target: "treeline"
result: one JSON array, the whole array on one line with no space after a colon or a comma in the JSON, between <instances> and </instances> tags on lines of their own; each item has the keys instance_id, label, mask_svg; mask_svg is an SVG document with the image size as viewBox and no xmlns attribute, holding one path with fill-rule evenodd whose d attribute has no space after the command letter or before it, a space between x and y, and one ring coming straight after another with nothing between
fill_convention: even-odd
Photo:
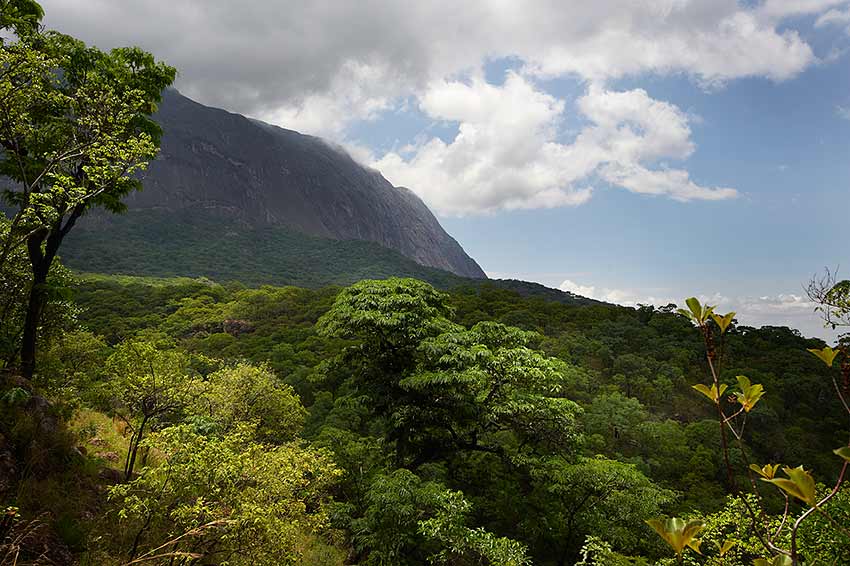
<instances>
[{"instance_id":1,"label":"treeline","mask_svg":"<svg viewBox=\"0 0 850 566\"><path fill-rule=\"evenodd\" d=\"M850 361L846 339L834 349L786 328L748 328L692 298L684 306L627 308L598 304L517 282L471 283L446 279L448 294L419 279L379 278L394 273L391 257L368 279L344 288L253 287L201 279L138 279L115 276L77 277L59 263L63 242L90 209L123 210L122 197L141 186L137 173L157 154L160 131L150 115L177 71L135 47L103 52L41 26L42 8L32 0L0 1L0 175L11 181L3 195L12 216L0 224L0 565L39 564L279 565L564 565L689 564L777 566L850 563L850 498L848 493ZM827 276L808 288L829 324L850 326L850 283ZM359 247L352 265L366 266L369 254ZM304 277L304 263L295 261L288 276ZM126 257L158 260L128 249Z\"/></svg>"},{"instance_id":2,"label":"treeline","mask_svg":"<svg viewBox=\"0 0 850 566\"><path fill-rule=\"evenodd\" d=\"M444 294L417 280L365 281L345 289L255 288L190 279L160 280L97 276L82 279L73 289L77 328L60 334L43 353L34 386L73 419L70 433L78 444L109 442L72 466L114 469L105 498L83 491L106 520L92 521L69 509L63 521L72 524L78 551L108 563L130 562L154 551L202 562L323 564L591 564L663 564L668 551L644 520L662 515L688 516L705 524L704 541L741 541L723 557L724 564L749 564L766 553L752 537L746 511L729 492L716 415L691 386L706 380L706 360L699 330L672 309L563 305L483 285ZM825 484L837 478L841 461L831 451L846 442L847 421L831 390L834 372L805 350L824 345L786 328L750 328L732 324L723 336L724 364L720 379L730 384L744 372L768 391L753 409L745 444L753 462L803 463ZM848 555L850 544L824 520L814 520L799 532L813 558L842 562ZM850 520L850 499L844 491L830 503L833 520ZM765 501L767 514L782 514L782 499L771 494ZM37 478L22 478L23 493L42 485ZM748 482L745 465L735 465L739 485ZM25 514L36 515L45 506L32 501ZM117 526L124 536L104 537L104 530Z\"/></svg>"}]
</instances>

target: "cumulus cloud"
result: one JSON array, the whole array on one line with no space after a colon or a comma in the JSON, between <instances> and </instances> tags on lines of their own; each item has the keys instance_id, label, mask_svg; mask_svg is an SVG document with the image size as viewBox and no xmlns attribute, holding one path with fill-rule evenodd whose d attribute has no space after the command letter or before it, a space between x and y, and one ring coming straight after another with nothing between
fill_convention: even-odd
<instances>
[{"instance_id":1,"label":"cumulus cloud","mask_svg":"<svg viewBox=\"0 0 850 566\"><path fill-rule=\"evenodd\" d=\"M838 116L846 120L850 120L850 106L842 106L840 105L835 108Z\"/></svg>"},{"instance_id":2,"label":"cumulus cloud","mask_svg":"<svg viewBox=\"0 0 850 566\"><path fill-rule=\"evenodd\" d=\"M848 35L850 32L850 7L842 9L832 9L820 15L815 23L815 27L836 26L843 27Z\"/></svg>"},{"instance_id":3,"label":"cumulus cloud","mask_svg":"<svg viewBox=\"0 0 850 566\"><path fill-rule=\"evenodd\" d=\"M372 162L395 183L409 186L440 212L455 214L584 204L599 182L642 194L661 195L680 200L734 198L733 188L700 185L686 170L666 165L664 160L684 160L695 150L687 117L674 105L650 98L642 89L614 92L607 87L613 79L680 72L703 85L716 86L741 77L764 77L778 82L795 76L818 59L808 44L786 21L799 15L817 16L820 25L840 20L849 0L766 0L756 3L733 0L650 0L630 3L619 0L531 0L520 2L493 0L406 2L398 0L338 1L258 0L248 3L225 0L133 0L43 0L47 24L105 48L130 43L142 46L180 69L177 88L197 100L345 144L361 159ZM346 136L350 124L375 119L411 100L432 120L456 123L459 131L453 140L426 139L373 160L367 148L355 147ZM590 87L574 108L538 89L543 78L570 77ZM491 85L478 75L488 61L501 58L516 59L519 68L501 85ZM573 141L563 142L559 126L567 111L588 122Z\"/></svg>"},{"instance_id":4,"label":"cumulus cloud","mask_svg":"<svg viewBox=\"0 0 850 566\"><path fill-rule=\"evenodd\" d=\"M566 278L559 287L560 290L600 301L627 306L636 306L640 304L649 304L659 306L663 306L676 301L660 296L652 296L646 295L630 290L599 287L591 285L582 285Z\"/></svg>"},{"instance_id":5,"label":"cumulus cloud","mask_svg":"<svg viewBox=\"0 0 850 566\"><path fill-rule=\"evenodd\" d=\"M735 189L698 186L684 170L648 167L660 159L685 159L695 150L687 116L672 104L656 100L640 89L617 93L593 84L575 105L581 117L588 122L571 143L558 142L559 125L564 117L565 103L537 89L530 80L510 71L502 85L492 85L479 76L470 81L440 81L432 85L421 98L420 108L429 118L459 123L456 136L448 143L436 137L383 156L373 164L393 183L414 188L427 203L443 214L463 214L508 209L551 207L582 204L592 195L591 183L600 180L636 193L668 196L678 200L734 198Z\"/></svg>"},{"instance_id":6,"label":"cumulus cloud","mask_svg":"<svg viewBox=\"0 0 850 566\"><path fill-rule=\"evenodd\" d=\"M786 326L797 329L809 336L817 336L830 341L836 339L837 333L824 328L820 319L813 309L817 306L804 295L792 293L783 293L761 296L729 296L718 293L696 295L703 304L716 305L718 312L736 312L736 317L741 324L753 326ZM567 278L559 287L562 290L593 299L624 306L652 305L659 307L673 303L682 306L687 295L675 296L669 292L662 294L647 294L638 290L601 287L581 284Z\"/></svg>"},{"instance_id":7,"label":"cumulus cloud","mask_svg":"<svg viewBox=\"0 0 850 566\"><path fill-rule=\"evenodd\" d=\"M538 0L511 2L492 0L405 2L394 0L372 0L365 2L258 0L248 3L225 0L136 0L127 3L110 0L44 0L47 24L104 47L133 43L147 48L181 69L179 88L201 101L256 116L273 116L282 109L280 116L313 127L322 108L329 107L328 120L335 120L345 111L351 120L367 116L386 99L414 93L431 82L479 67L486 58L515 57L524 62L527 72L548 76L570 74L597 81L649 72L683 72L710 84L753 75L784 81L817 60L810 47L795 31L779 26L783 18L802 13L817 13L846 2L812 0L770 0L754 7L734 0L650 0L641 2ZM353 101L347 89L353 72L362 79Z\"/></svg>"}]
</instances>

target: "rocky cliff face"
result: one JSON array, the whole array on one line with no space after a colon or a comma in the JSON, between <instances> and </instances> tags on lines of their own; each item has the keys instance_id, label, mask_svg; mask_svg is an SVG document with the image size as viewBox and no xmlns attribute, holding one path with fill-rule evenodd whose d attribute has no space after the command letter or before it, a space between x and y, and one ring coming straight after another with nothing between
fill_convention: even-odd
<instances>
[{"instance_id":1,"label":"rocky cliff face","mask_svg":"<svg viewBox=\"0 0 850 566\"><path fill-rule=\"evenodd\" d=\"M376 171L361 166L343 151L317 138L269 125L218 109L206 107L170 90L165 93L157 118L164 130L160 155L150 166L145 176L143 190L125 199L130 209L198 210L240 220L250 226L277 225L295 229L309 235L342 240L366 240L397 251L423 265L443 269L464 277L485 278L484 272L444 230L425 204L408 189L394 187Z\"/></svg>"}]
</instances>

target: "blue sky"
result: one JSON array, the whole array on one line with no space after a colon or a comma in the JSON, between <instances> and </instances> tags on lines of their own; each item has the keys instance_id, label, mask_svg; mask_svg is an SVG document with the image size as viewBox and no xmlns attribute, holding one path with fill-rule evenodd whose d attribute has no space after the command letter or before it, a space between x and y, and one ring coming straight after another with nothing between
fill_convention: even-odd
<instances>
[{"instance_id":1,"label":"blue sky","mask_svg":"<svg viewBox=\"0 0 850 566\"><path fill-rule=\"evenodd\" d=\"M527 279L623 304L680 302L694 294L739 312L742 323L788 325L828 338L801 289L807 280L825 267L850 269L847 214L850 206L850 0L601 0L592 3L566 0L470 0L460 5L446 0L418 3L384 0L361 3L257 0L248 6L222 0L138 0L132 4L104 0L45 0L46 23L102 47L138 43L181 69L177 87L194 99L339 142L363 163L378 169L393 183L410 187L430 205L446 228L491 276Z\"/></svg>"}]
</instances>

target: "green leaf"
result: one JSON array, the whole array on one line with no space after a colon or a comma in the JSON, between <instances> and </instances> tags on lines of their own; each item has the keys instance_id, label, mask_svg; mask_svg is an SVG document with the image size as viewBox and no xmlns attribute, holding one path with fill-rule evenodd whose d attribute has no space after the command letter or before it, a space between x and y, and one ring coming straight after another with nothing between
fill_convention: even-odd
<instances>
[{"instance_id":1,"label":"green leaf","mask_svg":"<svg viewBox=\"0 0 850 566\"><path fill-rule=\"evenodd\" d=\"M644 521L650 526L661 536L679 557L682 554L685 548L690 548L701 555L700 547L701 541L695 537L703 528L704 524L700 521L695 520L686 522L682 519L674 517L670 518L663 517L658 519L652 519Z\"/></svg>"},{"instance_id":2,"label":"green leaf","mask_svg":"<svg viewBox=\"0 0 850 566\"><path fill-rule=\"evenodd\" d=\"M764 479L762 481L774 484L789 495L806 503L811 506L816 505L816 491L814 477L800 466L796 468L783 467L783 471L787 474L789 479L782 478Z\"/></svg>"},{"instance_id":3,"label":"green leaf","mask_svg":"<svg viewBox=\"0 0 850 566\"><path fill-rule=\"evenodd\" d=\"M703 384L692 385L692 388L701 393L715 403L718 403L720 399L728 387L725 383L719 386L719 392L716 384L709 387Z\"/></svg>"},{"instance_id":4,"label":"green leaf","mask_svg":"<svg viewBox=\"0 0 850 566\"><path fill-rule=\"evenodd\" d=\"M686 300L686 304L694 316L695 319L700 320L703 312L703 308L699 300L695 297L691 297Z\"/></svg>"},{"instance_id":5,"label":"green leaf","mask_svg":"<svg viewBox=\"0 0 850 566\"><path fill-rule=\"evenodd\" d=\"M693 321L694 319L693 314L689 311L678 307L677 311L678 313L688 319Z\"/></svg>"},{"instance_id":6,"label":"green leaf","mask_svg":"<svg viewBox=\"0 0 850 566\"><path fill-rule=\"evenodd\" d=\"M850 446L846 446L841 448L834 450L834 453L845 460L845 461L850 462Z\"/></svg>"},{"instance_id":7,"label":"green leaf","mask_svg":"<svg viewBox=\"0 0 850 566\"><path fill-rule=\"evenodd\" d=\"M788 556L782 555L777 555L771 560L761 558L757 559L753 562L753 566L792 566L792 561Z\"/></svg>"},{"instance_id":8,"label":"green leaf","mask_svg":"<svg viewBox=\"0 0 850 566\"><path fill-rule=\"evenodd\" d=\"M726 539L722 545L716 543L719 553L721 557L725 556L737 543L737 541L730 539Z\"/></svg>"},{"instance_id":9,"label":"green leaf","mask_svg":"<svg viewBox=\"0 0 850 566\"><path fill-rule=\"evenodd\" d=\"M774 478L777 471L780 465L778 464L767 464L760 468L755 464L750 464L749 468L755 472L763 478L769 480Z\"/></svg>"},{"instance_id":10,"label":"green leaf","mask_svg":"<svg viewBox=\"0 0 850 566\"><path fill-rule=\"evenodd\" d=\"M750 380L745 376L736 376L741 392L737 394L737 399L746 412L750 412L758 402L764 394L765 392L761 384L751 384Z\"/></svg>"},{"instance_id":11,"label":"green leaf","mask_svg":"<svg viewBox=\"0 0 850 566\"><path fill-rule=\"evenodd\" d=\"M841 350L835 350L829 346L827 346L822 349L808 349L808 351L815 355L825 363L828 367L832 366L835 358Z\"/></svg>"},{"instance_id":12,"label":"green leaf","mask_svg":"<svg viewBox=\"0 0 850 566\"><path fill-rule=\"evenodd\" d=\"M734 311L723 315L719 315L712 312L711 317L720 329L721 333L725 332L732 322L736 313Z\"/></svg>"}]
</instances>

